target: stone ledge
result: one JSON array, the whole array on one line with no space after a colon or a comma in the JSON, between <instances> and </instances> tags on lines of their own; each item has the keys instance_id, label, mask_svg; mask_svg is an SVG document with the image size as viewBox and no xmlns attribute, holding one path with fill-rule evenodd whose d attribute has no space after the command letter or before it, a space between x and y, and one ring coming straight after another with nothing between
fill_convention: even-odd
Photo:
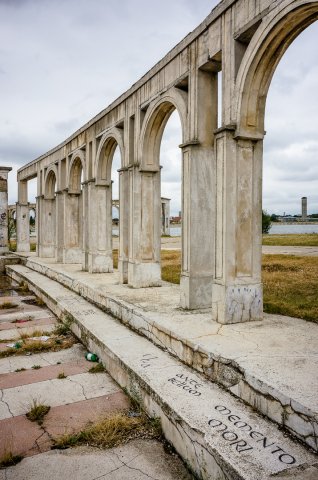
<instances>
[{"instance_id":1,"label":"stone ledge","mask_svg":"<svg viewBox=\"0 0 318 480\"><path fill-rule=\"evenodd\" d=\"M61 318L67 316L73 319L72 330L89 348L100 356L114 379L142 404L150 415L160 417L165 435L199 478L206 480L265 480L274 477L298 480L302 478L314 480L318 473L316 456L280 431L275 424L267 420L217 385L212 383L142 337L127 328L114 318L94 306L73 292L52 280L23 266L8 267L8 273L16 280L25 280L32 290L50 305L55 314Z\"/></svg>"},{"instance_id":2,"label":"stone ledge","mask_svg":"<svg viewBox=\"0 0 318 480\"><path fill-rule=\"evenodd\" d=\"M277 362L285 362L290 371L291 356L281 352L281 358L272 360L269 355L258 365L259 360L262 356L262 350L251 346L247 349L246 356L237 354L235 350L223 348L220 340L225 341L224 345L246 341L245 335L240 329L261 329L262 321L246 327L236 326L223 326L209 322L206 329L206 320L210 318L210 313L179 312L180 319L172 309L168 310L168 322L164 322L162 311L155 313L153 307L147 309L144 303L138 302L132 303L132 299L145 296L151 289L144 289L141 294L131 293L127 287L111 283L110 276L101 278L109 280L104 289L98 288L100 281L97 276L96 284L86 273L76 273L76 268L65 271L66 266L54 264L28 258L27 263L28 267L60 283L111 314L123 323L147 338L160 347L168 351L187 365L204 374L211 380L220 384L264 415L282 426L317 451L318 419L317 410L314 406L314 393L311 385L315 382L308 377L308 387L312 396L306 399L306 392L296 391L289 387L288 380L277 381L276 377L263 375L262 370L266 367L268 371L277 368ZM170 295L174 292L178 297L178 288L171 286ZM189 325L189 321L195 325L196 337ZM225 332L231 327L232 336L226 337ZM164 287L160 287L156 295L163 295ZM292 370L290 374L292 377L296 372ZM205 335L200 336L200 328ZM277 330L277 325L270 326ZM313 373L315 365L311 365Z\"/></svg>"}]
</instances>

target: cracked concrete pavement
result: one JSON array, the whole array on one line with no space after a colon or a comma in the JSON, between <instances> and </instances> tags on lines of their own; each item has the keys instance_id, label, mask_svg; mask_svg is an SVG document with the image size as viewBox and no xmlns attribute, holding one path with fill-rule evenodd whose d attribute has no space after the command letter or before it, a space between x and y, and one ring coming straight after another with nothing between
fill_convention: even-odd
<instances>
[{"instance_id":1,"label":"cracked concrete pavement","mask_svg":"<svg viewBox=\"0 0 318 480\"><path fill-rule=\"evenodd\" d=\"M6 453L24 456L21 463L0 470L0 480L27 480L38 479L61 480L71 478L81 479L143 480L190 480L192 477L185 468L178 456L165 452L161 443L154 440L135 440L124 446L105 451L95 448L81 447L65 450L50 450L54 439L61 435L75 433L104 416L129 408L130 400L106 372L95 374L87 373L92 364L85 359L86 350L79 342L66 350L0 358L0 461ZM17 291L13 289L11 298L17 305L13 312L9 310L0 310L0 318L2 350L6 348L6 338L18 339L21 332L26 332L25 323L30 328L30 336L34 329L47 331L49 326L53 329L56 322L54 315L45 307L32 305L25 308L24 295L20 295L16 284ZM51 407L45 418L42 425L29 421L26 416L34 400ZM32 320L21 323L24 328L16 328L21 324L12 322L25 319L26 311L28 316L32 315ZM63 373L66 378L57 379L59 373ZM4 300L0 293L0 304Z\"/></svg>"}]
</instances>

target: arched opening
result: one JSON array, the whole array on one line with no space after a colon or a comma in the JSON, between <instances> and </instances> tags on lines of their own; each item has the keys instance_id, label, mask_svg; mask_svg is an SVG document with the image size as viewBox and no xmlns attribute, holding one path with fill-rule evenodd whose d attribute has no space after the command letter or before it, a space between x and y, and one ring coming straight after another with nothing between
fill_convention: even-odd
<instances>
[{"instance_id":1,"label":"arched opening","mask_svg":"<svg viewBox=\"0 0 318 480\"><path fill-rule=\"evenodd\" d=\"M57 223L56 214L56 191L57 175L56 170L52 168L46 174L44 188L44 197L41 209L41 221L42 225L40 243L40 257L49 257L51 258L56 256L56 247L57 243L56 238L56 221Z\"/></svg>"},{"instance_id":2,"label":"arched opening","mask_svg":"<svg viewBox=\"0 0 318 480\"><path fill-rule=\"evenodd\" d=\"M122 165L123 153L123 141L122 137L123 133L122 129L116 128L102 136L97 154L96 173L95 194L98 199L98 208L96 212L96 239L89 267L89 271L96 272L113 272L114 267L117 268L121 254L120 221L122 209L127 207L120 202L120 184L118 171ZM117 209L117 216L115 213Z\"/></svg>"},{"instance_id":3,"label":"arched opening","mask_svg":"<svg viewBox=\"0 0 318 480\"><path fill-rule=\"evenodd\" d=\"M267 94L265 113L265 123L266 135L264 139L263 180L263 209L275 220L271 223L269 234L264 236L263 243L275 245L284 242L287 253L300 239L309 245L313 239L310 233L318 233L317 219L311 216L318 213L318 171L317 167L318 145L318 129L317 125L318 95L316 85L318 66L318 55L312 47L318 39L318 21L303 31L290 46L282 58L275 71ZM314 261L308 265L306 257L302 257L303 251L300 247L298 258L288 256L278 257L271 255L263 255L262 268L262 279L264 287L264 313L282 313L288 316L316 320L314 309L317 304L317 272ZM272 253L271 249L280 248L265 246L265 253ZM272 272L273 264L277 270Z\"/></svg>"},{"instance_id":4,"label":"arched opening","mask_svg":"<svg viewBox=\"0 0 318 480\"><path fill-rule=\"evenodd\" d=\"M262 254L262 182L263 148L265 106L269 87L274 73L284 53L298 35L318 18L318 2L286 1L278 3L262 21L247 47L237 74L233 106L236 113L236 129L234 133L227 133L225 147L231 152L226 157L226 181L231 181L235 187L226 191L226 209L234 213L232 223L221 229L223 239L219 242L226 255L215 269L220 271L220 285L214 285L212 297L213 317L224 323L233 323L251 320L257 320L263 318L263 301L261 268ZM221 197L219 193L218 202ZM231 171L232 175L227 174Z\"/></svg>"},{"instance_id":5,"label":"arched opening","mask_svg":"<svg viewBox=\"0 0 318 480\"><path fill-rule=\"evenodd\" d=\"M161 203L161 276L163 280L175 283L180 283L181 265L181 246L182 224L182 153L179 146L182 142L182 133L180 119L177 111L175 109L171 114L164 129L160 145L160 163L161 169L160 173L161 179L160 189Z\"/></svg>"},{"instance_id":6,"label":"arched opening","mask_svg":"<svg viewBox=\"0 0 318 480\"><path fill-rule=\"evenodd\" d=\"M64 236L64 263L76 263L83 264L83 184L85 173L84 154L80 152L74 154L70 162L68 180L68 192L66 200Z\"/></svg>"}]
</instances>

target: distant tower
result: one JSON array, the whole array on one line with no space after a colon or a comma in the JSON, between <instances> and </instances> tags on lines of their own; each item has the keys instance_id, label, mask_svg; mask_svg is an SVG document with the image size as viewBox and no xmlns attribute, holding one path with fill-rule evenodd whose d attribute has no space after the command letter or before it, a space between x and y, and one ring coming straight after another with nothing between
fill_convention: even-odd
<instances>
[{"instance_id":1,"label":"distant tower","mask_svg":"<svg viewBox=\"0 0 318 480\"><path fill-rule=\"evenodd\" d=\"M307 218L307 197L302 197L301 199L302 215L302 220L306 220Z\"/></svg>"}]
</instances>

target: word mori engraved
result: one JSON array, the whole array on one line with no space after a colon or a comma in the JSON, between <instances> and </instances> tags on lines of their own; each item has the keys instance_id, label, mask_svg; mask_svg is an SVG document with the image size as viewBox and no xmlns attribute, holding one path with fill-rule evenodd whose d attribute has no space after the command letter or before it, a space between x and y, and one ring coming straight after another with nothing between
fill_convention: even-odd
<instances>
[{"instance_id":1,"label":"word mori engraved","mask_svg":"<svg viewBox=\"0 0 318 480\"><path fill-rule=\"evenodd\" d=\"M197 390L203 385L199 383L194 379L184 374L180 373L178 373L172 378L168 379L168 382L170 382L174 385L191 394L194 396L201 396L201 392Z\"/></svg>"},{"instance_id":2,"label":"word mori engraved","mask_svg":"<svg viewBox=\"0 0 318 480\"><path fill-rule=\"evenodd\" d=\"M153 356L150 354L144 354L140 362L140 366L143 368L147 368L152 365L151 364L152 361L158 358L159 357Z\"/></svg>"},{"instance_id":3,"label":"word mori engraved","mask_svg":"<svg viewBox=\"0 0 318 480\"><path fill-rule=\"evenodd\" d=\"M269 439L266 435L253 429L253 427L247 423L241 420L241 419L238 415L234 415L226 406L218 405L214 408L222 415L224 415L231 424L231 427L218 419L213 418L208 421L209 426L221 435L221 437L235 447L236 451L241 452L252 450L257 447L267 451L269 453L276 456L280 462L287 465L291 465L296 463L296 459L291 455L287 453L273 441ZM249 437L248 442L239 438L240 432L244 432ZM237 434L232 430L238 430ZM253 446L253 443L258 444Z\"/></svg>"}]
</instances>

